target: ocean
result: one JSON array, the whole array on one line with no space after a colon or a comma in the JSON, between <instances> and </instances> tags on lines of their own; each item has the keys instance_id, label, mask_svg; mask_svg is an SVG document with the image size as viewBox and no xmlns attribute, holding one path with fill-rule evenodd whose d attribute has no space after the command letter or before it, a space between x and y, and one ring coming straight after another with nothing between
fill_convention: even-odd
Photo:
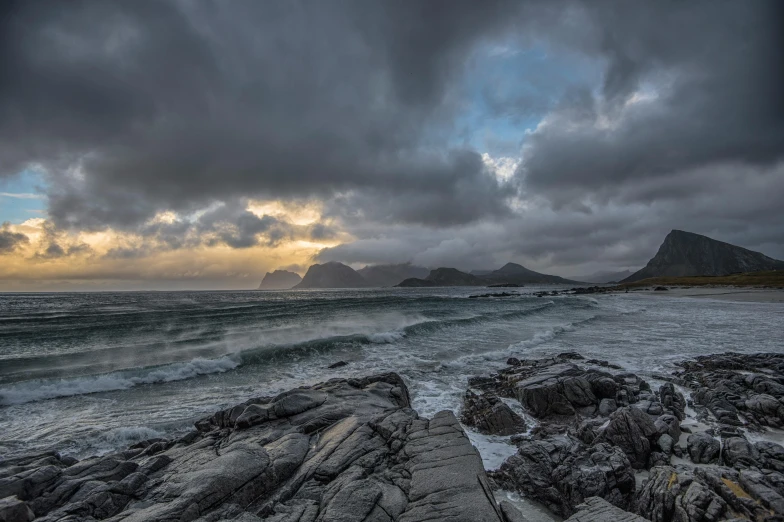
<instances>
[{"instance_id":1,"label":"ocean","mask_svg":"<svg viewBox=\"0 0 784 522\"><path fill-rule=\"evenodd\" d=\"M396 289L367 290L68 293L46 294L0 294L0 458L38 450L54 449L79 458L110 452L145 439L186 433L196 419L247 399L333 378L396 371L407 381L415 408L426 417L446 408L458 412L469 376L486 374L504 366L508 357L531 358L576 351L588 358L604 359L650 378L673 371L676 361L706 353L784 351L784 304L737 302L632 293L585 296L536 297L530 294L542 288L502 289L522 294L514 297L470 299L469 295L497 291L478 288ZM487 437L468 431L490 470L515 450L504 437ZM333 370L327 367L340 360L349 364Z\"/></svg>"}]
</instances>

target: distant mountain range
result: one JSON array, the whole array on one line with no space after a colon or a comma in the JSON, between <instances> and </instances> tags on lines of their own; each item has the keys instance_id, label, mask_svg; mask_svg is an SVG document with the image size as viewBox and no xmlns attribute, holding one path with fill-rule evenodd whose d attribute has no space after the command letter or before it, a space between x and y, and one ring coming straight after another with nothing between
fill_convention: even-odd
<instances>
[{"instance_id":1,"label":"distant mountain range","mask_svg":"<svg viewBox=\"0 0 784 522\"><path fill-rule=\"evenodd\" d=\"M284 270L276 270L273 272L267 272L258 288L261 290L277 290L290 289L301 282L302 278L296 273Z\"/></svg>"},{"instance_id":2,"label":"distant mountain range","mask_svg":"<svg viewBox=\"0 0 784 522\"><path fill-rule=\"evenodd\" d=\"M623 283L632 282L653 277L716 276L723 276L735 273L784 269L784 261L775 260L763 254L697 234L673 229L665 238L657 253L644 268L621 281Z\"/></svg>"},{"instance_id":3,"label":"distant mountain range","mask_svg":"<svg viewBox=\"0 0 784 522\"><path fill-rule=\"evenodd\" d=\"M439 268L431 271L429 275L423 279L415 278L407 279L396 285L402 287L447 286L483 286L491 284L574 284L578 282L556 276L539 273L528 269L516 263L507 263L502 268L481 274L485 271L474 271L474 273L465 273L453 268Z\"/></svg>"},{"instance_id":4,"label":"distant mountain range","mask_svg":"<svg viewBox=\"0 0 784 522\"><path fill-rule=\"evenodd\" d=\"M582 276L569 279L533 271L519 264L509 263L496 270L474 270L468 273L450 267L442 267L431 270L410 263L366 266L358 271L338 261L312 265L302 279L294 272L279 270L266 274L258 289L322 288L411 287L512 285L541 284L576 284L589 283L632 282L652 277L721 276L737 273L784 269L784 261L775 260L763 254L696 234L673 229L666 237L656 254L643 269L633 273L627 270L620 272L598 272L589 276Z\"/></svg>"},{"instance_id":5,"label":"distant mountain range","mask_svg":"<svg viewBox=\"0 0 784 522\"><path fill-rule=\"evenodd\" d=\"M311 265L303 278L292 272L281 270L266 274L258 289L351 288L382 287L485 286L489 285L510 284L522 285L529 284L573 284L578 282L556 276L539 273L514 263L508 263L498 270L489 271L481 271L481 275L463 272L454 268L442 267L431 270L408 263L402 264L368 266L357 270L338 262Z\"/></svg>"},{"instance_id":6,"label":"distant mountain range","mask_svg":"<svg viewBox=\"0 0 784 522\"><path fill-rule=\"evenodd\" d=\"M406 279L411 278L425 278L429 273L429 269L407 263L402 264L380 265L366 266L356 271L372 286L377 287L389 287L394 286Z\"/></svg>"},{"instance_id":7,"label":"distant mountain range","mask_svg":"<svg viewBox=\"0 0 784 522\"><path fill-rule=\"evenodd\" d=\"M424 278L410 278L401 282L395 286L402 287L425 287L448 286L481 286L485 284L484 280L477 276L468 273L462 272L454 268L438 268L433 270Z\"/></svg>"}]
</instances>

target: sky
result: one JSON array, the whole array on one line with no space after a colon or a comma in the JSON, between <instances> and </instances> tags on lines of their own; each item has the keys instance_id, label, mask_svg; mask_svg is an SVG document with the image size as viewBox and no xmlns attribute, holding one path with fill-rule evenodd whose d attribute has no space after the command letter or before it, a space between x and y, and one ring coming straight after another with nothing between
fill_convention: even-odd
<instances>
[{"instance_id":1,"label":"sky","mask_svg":"<svg viewBox=\"0 0 784 522\"><path fill-rule=\"evenodd\" d=\"M784 260L784 4L775 0L613 1L543 0L426 0L150 1L5 2L0 2L0 291L256 288L265 272L280 268L303 272L313 263L339 260L356 268L369 264L410 262L427 267L450 266L465 270L498 268L510 260L539 271L565 276L641 268L672 228L700 233Z\"/></svg>"}]
</instances>

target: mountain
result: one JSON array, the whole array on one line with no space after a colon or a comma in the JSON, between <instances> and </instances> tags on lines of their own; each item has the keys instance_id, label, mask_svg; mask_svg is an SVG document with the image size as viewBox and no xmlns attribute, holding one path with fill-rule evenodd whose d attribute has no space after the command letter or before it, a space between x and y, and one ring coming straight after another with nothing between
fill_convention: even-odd
<instances>
[{"instance_id":1,"label":"mountain","mask_svg":"<svg viewBox=\"0 0 784 522\"><path fill-rule=\"evenodd\" d=\"M460 271L454 268L441 267L430 271L426 278L410 278L403 281L395 286L402 287L421 287L444 286L481 286L485 284L482 278L466 273Z\"/></svg>"},{"instance_id":2,"label":"mountain","mask_svg":"<svg viewBox=\"0 0 784 522\"><path fill-rule=\"evenodd\" d=\"M475 269L468 272L472 275L479 276L484 276L489 274L494 271L493 270L487 269Z\"/></svg>"},{"instance_id":3,"label":"mountain","mask_svg":"<svg viewBox=\"0 0 784 522\"><path fill-rule=\"evenodd\" d=\"M636 281L652 277L715 276L722 276L734 273L784 269L784 261L775 260L760 253L693 233L673 229L665 238L657 253L644 268L621 281L623 283Z\"/></svg>"},{"instance_id":4,"label":"mountain","mask_svg":"<svg viewBox=\"0 0 784 522\"><path fill-rule=\"evenodd\" d=\"M322 264L315 264L310 267L301 282L294 287L295 289L314 288L354 288L369 287L368 283L361 275L351 268L339 262L329 262Z\"/></svg>"},{"instance_id":5,"label":"mountain","mask_svg":"<svg viewBox=\"0 0 784 522\"><path fill-rule=\"evenodd\" d=\"M629 270L623 270L625 271L613 272L602 271L589 275L572 277L575 280L590 283L602 284L607 283L613 283L618 282L632 275L633 272Z\"/></svg>"},{"instance_id":6,"label":"mountain","mask_svg":"<svg viewBox=\"0 0 784 522\"><path fill-rule=\"evenodd\" d=\"M258 288L259 289L275 290L290 289L301 282L302 278L296 273L284 270L276 270L273 272L267 272Z\"/></svg>"},{"instance_id":7,"label":"mountain","mask_svg":"<svg viewBox=\"0 0 784 522\"><path fill-rule=\"evenodd\" d=\"M454 268L448 268L442 267L430 271L426 279L434 283L438 286L479 286L484 284L484 281L479 277L466 273L460 271Z\"/></svg>"},{"instance_id":8,"label":"mountain","mask_svg":"<svg viewBox=\"0 0 784 522\"><path fill-rule=\"evenodd\" d=\"M492 283L538 284L575 284L579 282L570 280L557 276L539 273L528 269L521 265L511 262L483 277L483 279Z\"/></svg>"},{"instance_id":9,"label":"mountain","mask_svg":"<svg viewBox=\"0 0 784 522\"><path fill-rule=\"evenodd\" d=\"M416 266L409 263L399 264L366 266L357 271L371 286L378 287L386 287L393 286L408 278L426 278L429 272L427 268Z\"/></svg>"}]
</instances>

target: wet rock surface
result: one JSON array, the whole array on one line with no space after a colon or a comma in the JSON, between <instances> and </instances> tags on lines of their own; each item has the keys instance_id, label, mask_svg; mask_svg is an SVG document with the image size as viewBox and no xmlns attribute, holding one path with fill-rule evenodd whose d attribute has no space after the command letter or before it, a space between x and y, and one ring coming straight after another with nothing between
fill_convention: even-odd
<instances>
[{"instance_id":1,"label":"wet rock surface","mask_svg":"<svg viewBox=\"0 0 784 522\"><path fill-rule=\"evenodd\" d=\"M197 430L177 440L155 440L114 454L77 461L50 454L0 462L0 511L4 521L30 520L53 521L187 521L214 522L223 520L293 522L338 521L500 521L503 517L493 498L480 458L452 412L439 412L431 420L421 418L411 409L407 390L400 376L388 374L362 379L336 379L308 388L292 390L275 397L261 397L217 413L196 423Z\"/></svg>"},{"instance_id":2,"label":"wet rock surface","mask_svg":"<svg viewBox=\"0 0 784 522\"><path fill-rule=\"evenodd\" d=\"M411 409L407 387L396 373L357 379L338 379L268 397L258 397L195 422L195 430L178 440L150 439L116 453L77 461L53 452L0 461L0 521L185 521L216 522L225 520L290 522L363 521L517 521L526 519L510 502L495 502L494 490L514 491L573 522L599 521L708 522L731 520L784 521L784 447L764 438L767 431L784 426L784 355L726 353L683 362L678 372L649 381L605 361L586 359L574 351L539 360L510 357L502 371L469 379L460 418L468 429L508 441L517 451L496 470L485 473L480 457L453 413L446 411L426 420ZM536 420L536 426L527 426L515 402Z\"/></svg>"},{"instance_id":3,"label":"wet rock surface","mask_svg":"<svg viewBox=\"0 0 784 522\"><path fill-rule=\"evenodd\" d=\"M568 518L566 522L605 522L609 521L618 522L646 522L646 519L618 508L599 497L590 497L582 504L577 507L577 513Z\"/></svg>"},{"instance_id":4,"label":"wet rock surface","mask_svg":"<svg viewBox=\"0 0 784 522\"><path fill-rule=\"evenodd\" d=\"M525 420L515 412L499 398L491 393L476 394L468 390L464 397L461 420L463 424L474 428L481 433L496 435L511 435L524 432L526 428Z\"/></svg>"},{"instance_id":5,"label":"wet rock surface","mask_svg":"<svg viewBox=\"0 0 784 522\"><path fill-rule=\"evenodd\" d=\"M516 490L528 497L538 501L560 516L568 516L576 512L576 507L590 497L599 496L620 507L628 508L635 490L635 479L629 460L620 448L601 443L591 446L565 439L522 441L518 447L518 452L507 460L498 471L490 473L493 479L506 489Z\"/></svg>"},{"instance_id":6,"label":"wet rock surface","mask_svg":"<svg viewBox=\"0 0 784 522\"><path fill-rule=\"evenodd\" d=\"M726 353L699 357L694 360L681 363L682 371L677 373L676 377L692 390L692 396L696 405L710 412L721 424L729 426L747 426L754 429L765 427L784 428L784 354L773 353L746 355L734 353Z\"/></svg>"},{"instance_id":7,"label":"wet rock surface","mask_svg":"<svg viewBox=\"0 0 784 522\"><path fill-rule=\"evenodd\" d=\"M784 447L773 442L757 440L767 428L782 426L780 406L784 404L784 355L770 354L743 355L731 353L702 357L681 364L683 370L659 379L668 379L656 389L638 375L610 371L610 365L569 352L551 358L530 360L510 357L507 367L492 375L473 378L468 381L472 388L518 400L525 410L540 422L526 435L512 437L518 452L489 474L498 485L541 503L556 514L577 521L608 520L638 520L692 522L731 520L784 520ZM682 426L689 408L683 390L692 399L690 424ZM638 481L635 470L647 471L648 477ZM701 424L709 428L696 431L688 427Z\"/></svg>"}]
</instances>

